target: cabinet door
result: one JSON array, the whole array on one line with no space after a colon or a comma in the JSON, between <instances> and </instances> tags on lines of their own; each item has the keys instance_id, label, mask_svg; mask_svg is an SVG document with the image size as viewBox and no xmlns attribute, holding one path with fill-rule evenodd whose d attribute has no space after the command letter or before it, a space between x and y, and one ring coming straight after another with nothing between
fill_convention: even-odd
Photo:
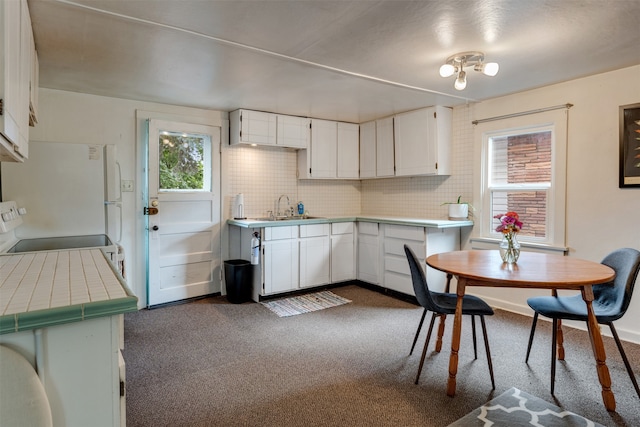
<instances>
[{"instance_id":1,"label":"cabinet door","mask_svg":"<svg viewBox=\"0 0 640 427\"><path fill-rule=\"evenodd\" d=\"M434 120L433 116L434 112L433 108L428 108L396 115L394 124L396 176L411 176L418 175L435 174L436 170L434 135Z\"/></svg>"},{"instance_id":2,"label":"cabinet door","mask_svg":"<svg viewBox=\"0 0 640 427\"><path fill-rule=\"evenodd\" d=\"M348 178L359 179L359 125L350 123L337 123L337 178Z\"/></svg>"},{"instance_id":3,"label":"cabinet door","mask_svg":"<svg viewBox=\"0 0 640 427\"><path fill-rule=\"evenodd\" d=\"M337 122L324 120L312 119L311 128L311 146L310 150L311 168L311 176L314 178L335 178L337 175Z\"/></svg>"},{"instance_id":4,"label":"cabinet door","mask_svg":"<svg viewBox=\"0 0 640 427\"><path fill-rule=\"evenodd\" d=\"M298 288L298 246L297 239L289 239L264 242L264 294L272 294L294 290Z\"/></svg>"},{"instance_id":5,"label":"cabinet door","mask_svg":"<svg viewBox=\"0 0 640 427\"><path fill-rule=\"evenodd\" d=\"M4 148L11 158L1 155L2 160L18 159L13 146L19 144L20 132L19 102L20 92L20 57L21 47L20 43L21 31L21 20L20 16L21 2L17 1L1 1L0 6L0 19L3 39L0 43L0 54L4 58L0 63L0 97L3 101L3 113L0 117L0 130L2 143Z\"/></svg>"},{"instance_id":6,"label":"cabinet door","mask_svg":"<svg viewBox=\"0 0 640 427\"><path fill-rule=\"evenodd\" d=\"M373 284L380 284L380 271L381 261L379 234L379 225L375 223L358 222L358 229L357 274L357 279Z\"/></svg>"},{"instance_id":7,"label":"cabinet door","mask_svg":"<svg viewBox=\"0 0 640 427\"><path fill-rule=\"evenodd\" d=\"M21 10L20 15L20 65L19 70L20 74L18 98L18 108L17 115L19 130L19 137L16 143L16 150L25 160L28 156L29 128L29 104L30 96L31 64L32 56L31 52L33 35L28 7L26 0L21 0L20 3Z\"/></svg>"},{"instance_id":8,"label":"cabinet door","mask_svg":"<svg viewBox=\"0 0 640 427\"><path fill-rule=\"evenodd\" d=\"M355 252L354 235L352 234L337 234L331 236L331 282L333 283L355 279L356 276L355 271Z\"/></svg>"},{"instance_id":9,"label":"cabinet door","mask_svg":"<svg viewBox=\"0 0 640 427\"><path fill-rule=\"evenodd\" d=\"M395 175L395 163L394 140L394 117L390 117L379 120L376 120L376 177L386 177Z\"/></svg>"},{"instance_id":10,"label":"cabinet door","mask_svg":"<svg viewBox=\"0 0 640 427\"><path fill-rule=\"evenodd\" d=\"M375 120L370 122L367 122L360 125L359 152L359 160L360 178L376 178L376 124Z\"/></svg>"},{"instance_id":11,"label":"cabinet door","mask_svg":"<svg viewBox=\"0 0 640 427\"><path fill-rule=\"evenodd\" d=\"M277 118L277 144L284 147L299 148L305 149L308 147L309 137L309 129L310 119L302 117L278 115Z\"/></svg>"},{"instance_id":12,"label":"cabinet door","mask_svg":"<svg viewBox=\"0 0 640 427\"><path fill-rule=\"evenodd\" d=\"M300 244L300 287L306 287L317 286L329 283L330 275L330 240L328 235L326 236L300 239L299 246Z\"/></svg>"},{"instance_id":13,"label":"cabinet door","mask_svg":"<svg viewBox=\"0 0 640 427\"><path fill-rule=\"evenodd\" d=\"M276 136L277 122L275 114L248 110L241 110L241 138L240 136L241 142L265 145L276 145Z\"/></svg>"}]
</instances>

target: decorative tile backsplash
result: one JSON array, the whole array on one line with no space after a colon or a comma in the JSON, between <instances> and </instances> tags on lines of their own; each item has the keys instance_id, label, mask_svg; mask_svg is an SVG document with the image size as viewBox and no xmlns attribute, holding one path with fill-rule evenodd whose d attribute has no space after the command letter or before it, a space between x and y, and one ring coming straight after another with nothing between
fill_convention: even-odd
<instances>
[{"instance_id":1,"label":"decorative tile backsplash","mask_svg":"<svg viewBox=\"0 0 640 427\"><path fill-rule=\"evenodd\" d=\"M223 150L224 171L223 176L224 212L225 218L230 218L235 194L243 193L246 217L264 217L270 211L275 211L275 204L281 194L287 195L293 207L301 200L310 214L316 216L345 216L361 214L416 217L438 219L447 217L447 206L441 206L443 202L455 201L460 194L464 200L472 200L473 132L469 105L453 109L453 171L452 176L372 179L368 180L298 180L296 176L297 170L297 155L295 150L272 147L225 146ZM283 197L282 207L286 204Z\"/></svg>"}]
</instances>

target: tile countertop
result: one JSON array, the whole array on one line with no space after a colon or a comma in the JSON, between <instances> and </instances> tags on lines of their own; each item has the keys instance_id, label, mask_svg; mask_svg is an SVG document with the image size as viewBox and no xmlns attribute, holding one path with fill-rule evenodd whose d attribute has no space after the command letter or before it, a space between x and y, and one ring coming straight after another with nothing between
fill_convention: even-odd
<instances>
[{"instance_id":1,"label":"tile countertop","mask_svg":"<svg viewBox=\"0 0 640 427\"><path fill-rule=\"evenodd\" d=\"M292 225L325 223L344 222L352 222L356 221L415 226L442 228L459 227L474 226L473 220L456 220L434 219L427 219L383 216L358 215L347 217L330 217L306 219L298 219L275 221L256 219L251 219L241 220L231 219L227 221L228 224L246 228L255 228L272 227Z\"/></svg>"},{"instance_id":2,"label":"tile countertop","mask_svg":"<svg viewBox=\"0 0 640 427\"><path fill-rule=\"evenodd\" d=\"M126 312L137 311L137 298L129 289L101 249L79 249L75 250L47 251L0 255L0 334L4 334L90 319L98 317L118 315Z\"/></svg>"}]
</instances>

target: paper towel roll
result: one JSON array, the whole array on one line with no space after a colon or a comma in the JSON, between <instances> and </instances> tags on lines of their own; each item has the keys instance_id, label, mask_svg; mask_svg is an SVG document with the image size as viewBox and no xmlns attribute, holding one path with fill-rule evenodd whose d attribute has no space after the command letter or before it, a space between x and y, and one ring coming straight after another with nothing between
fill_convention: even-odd
<instances>
[{"instance_id":1,"label":"paper towel roll","mask_svg":"<svg viewBox=\"0 0 640 427\"><path fill-rule=\"evenodd\" d=\"M233 215L235 219L244 219L246 218L244 214L244 198L242 193L240 193L236 195L234 207L233 211Z\"/></svg>"}]
</instances>

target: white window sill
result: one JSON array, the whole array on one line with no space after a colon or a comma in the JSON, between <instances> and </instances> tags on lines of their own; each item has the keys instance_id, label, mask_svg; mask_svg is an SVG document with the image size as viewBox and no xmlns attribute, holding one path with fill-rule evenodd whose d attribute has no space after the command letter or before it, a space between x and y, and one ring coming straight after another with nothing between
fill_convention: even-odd
<instances>
[{"instance_id":1,"label":"white window sill","mask_svg":"<svg viewBox=\"0 0 640 427\"><path fill-rule=\"evenodd\" d=\"M550 245L537 243L525 242L519 240L522 249L530 251L548 253L553 253L557 254L561 252L564 256L568 254L569 248L565 247L552 246ZM475 237L470 239L471 247L473 249L497 249L501 240L494 238Z\"/></svg>"}]
</instances>

